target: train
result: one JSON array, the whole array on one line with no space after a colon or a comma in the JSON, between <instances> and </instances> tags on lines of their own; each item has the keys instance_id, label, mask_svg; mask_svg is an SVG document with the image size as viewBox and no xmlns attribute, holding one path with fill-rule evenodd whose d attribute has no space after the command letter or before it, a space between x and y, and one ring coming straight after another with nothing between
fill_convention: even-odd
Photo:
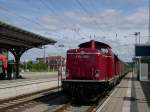
<instances>
[{"instance_id":1,"label":"train","mask_svg":"<svg viewBox=\"0 0 150 112\"><path fill-rule=\"evenodd\" d=\"M74 99L78 98L81 99L88 99L92 98L101 92L106 91L114 86L118 83L119 83L122 78L128 73L128 65L119 59L119 57L114 53L113 53L112 49L108 44L94 40L90 40L90 41L83 43L79 44L79 48L71 49L67 50L66 69L66 73L65 79L62 80L62 90L65 94L67 96L70 98Z\"/></svg>"}]
</instances>

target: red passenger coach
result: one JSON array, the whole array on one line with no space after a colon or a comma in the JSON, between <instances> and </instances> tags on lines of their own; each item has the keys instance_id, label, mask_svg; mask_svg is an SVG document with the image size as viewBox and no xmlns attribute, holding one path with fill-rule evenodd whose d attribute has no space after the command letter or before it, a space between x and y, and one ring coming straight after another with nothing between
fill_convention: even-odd
<instances>
[{"instance_id":1,"label":"red passenger coach","mask_svg":"<svg viewBox=\"0 0 150 112\"><path fill-rule=\"evenodd\" d=\"M78 49L71 49L67 51L66 73L66 79L64 80L62 80L62 87L65 94L73 98L80 97L78 98L83 97L90 98L94 96L100 92L106 90L107 88L112 86L119 82L120 80L124 75L127 71L125 71L125 65L112 51L111 47L108 45L104 43L92 40L91 41L84 43L80 44Z\"/></svg>"}]
</instances>

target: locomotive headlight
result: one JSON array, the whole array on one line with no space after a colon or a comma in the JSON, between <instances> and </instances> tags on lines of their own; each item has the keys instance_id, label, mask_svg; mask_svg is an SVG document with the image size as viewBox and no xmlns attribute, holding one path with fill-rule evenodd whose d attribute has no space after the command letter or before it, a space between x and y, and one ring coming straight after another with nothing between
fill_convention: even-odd
<instances>
[{"instance_id":1,"label":"locomotive headlight","mask_svg":"<svg viewBox=\"0 0 150 112\"><path fill-rule=\"evenodd\" d=\"M97 78L100 76L100 72L98 71L96 71L95 76Z\"/></svg>"}]
</instances>

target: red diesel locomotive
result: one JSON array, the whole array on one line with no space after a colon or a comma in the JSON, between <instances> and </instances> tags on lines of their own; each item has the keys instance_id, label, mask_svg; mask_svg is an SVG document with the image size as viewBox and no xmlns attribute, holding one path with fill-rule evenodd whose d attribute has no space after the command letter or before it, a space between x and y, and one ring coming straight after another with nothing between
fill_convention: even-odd
<instances>
[{"instance_id":1,"label":"red diesel locomotive","mask_svg":"<svg viewBox=\"0 0 150 112\"><path fill-rule=\"evenodd\" d=\"M108 45L104 43L92 40L91 41L84 43L80 44L78 49L71 49L67 51L66 71L66 79L62 80L62 88L64 93L68 96L72 98L81 98L86 97L90 98L94 96L100 92L105 90L112 86L117 84L123 76L127 73L127 69L126 64L121 61L118 57L118 56L113 53L111 47Z\"/></svg>"}]
</instances>

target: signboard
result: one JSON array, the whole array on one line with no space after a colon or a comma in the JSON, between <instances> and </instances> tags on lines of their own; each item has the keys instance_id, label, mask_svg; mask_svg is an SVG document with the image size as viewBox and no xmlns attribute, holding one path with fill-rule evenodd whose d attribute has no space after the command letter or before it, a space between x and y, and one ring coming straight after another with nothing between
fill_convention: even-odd
<instances>
[{"instance_id":1,"label":"signboard","mask_svg":"<svg viewBox=\"0 0 150 112\"><path fill-rule=\"evenodd\" d=\"M135 56L150 56L150 46L146 45L136 45L135 48Z\"/></svg>"}]
</instances>

